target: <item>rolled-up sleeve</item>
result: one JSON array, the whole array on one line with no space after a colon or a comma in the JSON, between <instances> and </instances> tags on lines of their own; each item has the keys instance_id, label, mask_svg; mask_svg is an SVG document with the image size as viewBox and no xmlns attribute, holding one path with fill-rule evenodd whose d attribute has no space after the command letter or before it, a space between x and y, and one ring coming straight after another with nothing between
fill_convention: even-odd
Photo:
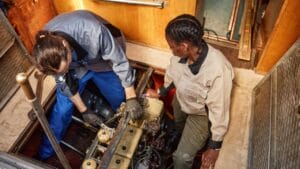
<instances>
[{"instance_id":1,"label":"rolled-up sleeve","mask_svg":"<svg viewBox=\"0 0 300 169\"><path fill-rule=\"evenodd\" d=\"M66 83L65 77L60 75L56 75L58 76L54 76L57 86L56 84L57 91L58 90L64 95L68 97L72 97L73 95L69 87Z\"/></svg>"},{"instance_id":2,"label":"rolled-up sleeve","mask_svg":"<svg viewBox=\"0 0 300 169\"><path fill-rule=\"evenodd\" d=\"M179 58L175 56L172 56L170 59L170 63L167 68L166 71L164 78L164 82L163 86L164 88L168 88L173 82L174 84L174 79L178 79L178 74L179 74L177 65L178 65Z\"/></svg>"},{"instance_id":3,"label":"rolled-up sleeve","mask_svg":"<svg viewBox=\"0 0 300 169\"><path fill-rule=\"evenodd\" d=\"M224 135L226 134L228 127L229 122L229 118L230 100L232 85L232 80L233 76L230 71L223 73L216 77L212 83L212 87L211 88L208 92L208 94L206 102L209 112L209 119L211 123L211 129L212 135L211 140L217 142L223 141Z\"/></svg>"},{"instance_id":4,"label":"rolled-up sleeve","mask_svg":"<svg viewBox=\"0 0 300 169\"><path fill-rule=\"evenodd\" d=\"M120 79L123 87L128 87L132 86L135 80L134 71L129 64L129 62L121 46L117 43L116 42L111 34L112 33L109 33L108 29L103 26L100 27L102 33L100 37L99 36L100 51L104 60L107 60L111 62L113 71L115 72Z\"/></svg>"}]
</instances>

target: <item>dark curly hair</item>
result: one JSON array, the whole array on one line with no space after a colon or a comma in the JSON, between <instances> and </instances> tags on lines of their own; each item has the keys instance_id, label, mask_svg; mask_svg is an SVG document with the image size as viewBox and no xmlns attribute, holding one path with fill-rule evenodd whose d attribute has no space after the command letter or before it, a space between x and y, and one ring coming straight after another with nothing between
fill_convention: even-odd
<instances>
[{"instance_id":1,"label":"dark curly hair","mask_svg":"<svg viewBox=\"0 0 300 169\"><path fill-rule=\"evenodd\" d=\"M61 37L52 32L46 31L39 31L36 36L36 43L33 48L32 55L33 56L32 60L38 69L45 74L56 74L55 70L59 69L59 67L62 61L66 61L67 59L68 50L63 43L64 38Z\"/></svg>"},{"instance_id":2,"label":"dark curly hair","mask_svg":"<svg viewBox=\"0 0 300 169\"><path fill-rule=\"evenodd\" d=\"M182 43L180 42L188 41L192 43L193 45L198 46L200 47L202 43L202 37L204 33L203 28L201 24L194 16L187 14L183 14L178 16L169 22L165 30L165 34L167 38L169 38L177 43Z\"/></svg>"}]
</instances>

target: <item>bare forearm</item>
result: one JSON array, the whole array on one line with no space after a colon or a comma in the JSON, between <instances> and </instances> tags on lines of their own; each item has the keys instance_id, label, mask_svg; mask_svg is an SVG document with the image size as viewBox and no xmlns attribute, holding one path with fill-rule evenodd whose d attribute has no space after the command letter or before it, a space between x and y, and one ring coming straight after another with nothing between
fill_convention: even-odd
<instances>
[{"instance_id":1,"label":"bare forearm","mask_svg":"<svg viewBox=\"0 0 300 169\"><path fill-rule=\"evenodd\" d=\"M81 113L86 111L87 109L86 105L85 104L81 98L78 92L74 95L75 96L70 97L70 99L74 104L76 108L77 108L80 113L81 111Z\"/></svg>"}]
</instances>

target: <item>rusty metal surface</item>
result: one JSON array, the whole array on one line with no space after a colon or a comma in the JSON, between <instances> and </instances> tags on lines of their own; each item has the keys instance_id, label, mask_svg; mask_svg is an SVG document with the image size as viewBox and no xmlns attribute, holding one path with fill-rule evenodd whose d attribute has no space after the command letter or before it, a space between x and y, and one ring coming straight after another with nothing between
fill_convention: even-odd
<instances>
[{"instance_id":1,"label":"rusty metal surface","mask_svg":"<svg viewBox=\"0 0 300 169\"><path fill-rule=\"evenodd\" d=\"M253 92L252 130L250 132L250 139L248 167L250 169L255 169L259 168L266 169L278 168L283 169L292 169L299 168L300 164L300 102L300 40L298 40L285 54L281 60L275 66L270 72L258 85Z\"/></svg>"}]
</instances>

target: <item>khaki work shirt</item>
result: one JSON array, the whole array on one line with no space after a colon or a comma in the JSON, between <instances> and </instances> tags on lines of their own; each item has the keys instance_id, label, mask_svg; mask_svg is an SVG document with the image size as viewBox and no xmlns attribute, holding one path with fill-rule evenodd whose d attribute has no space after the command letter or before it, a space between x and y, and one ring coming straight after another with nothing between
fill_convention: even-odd
<instances>
[{"instance_id":1,"label":"khaki work shirt","mask_svg":"<svg viewBox=\"0 0 300 169\"><path fill-rule=\"evenodd\" d=\"M230 98L232 86L232 81L234 77L233 69L230 63L220 51L208 45L208 53L198 73L194 75L188 66L188 63L179 63L180 57L175 56L171 57L171 62L166 71L164 87L168 87L173 82L176 88L176 95L181 107L182 111L188 114L207 115L205 108L205 104L208 108L208 116L211 123L212 141L222 141L226 132L227 132L229 121Z\"/></svg>"}]
</instances>

